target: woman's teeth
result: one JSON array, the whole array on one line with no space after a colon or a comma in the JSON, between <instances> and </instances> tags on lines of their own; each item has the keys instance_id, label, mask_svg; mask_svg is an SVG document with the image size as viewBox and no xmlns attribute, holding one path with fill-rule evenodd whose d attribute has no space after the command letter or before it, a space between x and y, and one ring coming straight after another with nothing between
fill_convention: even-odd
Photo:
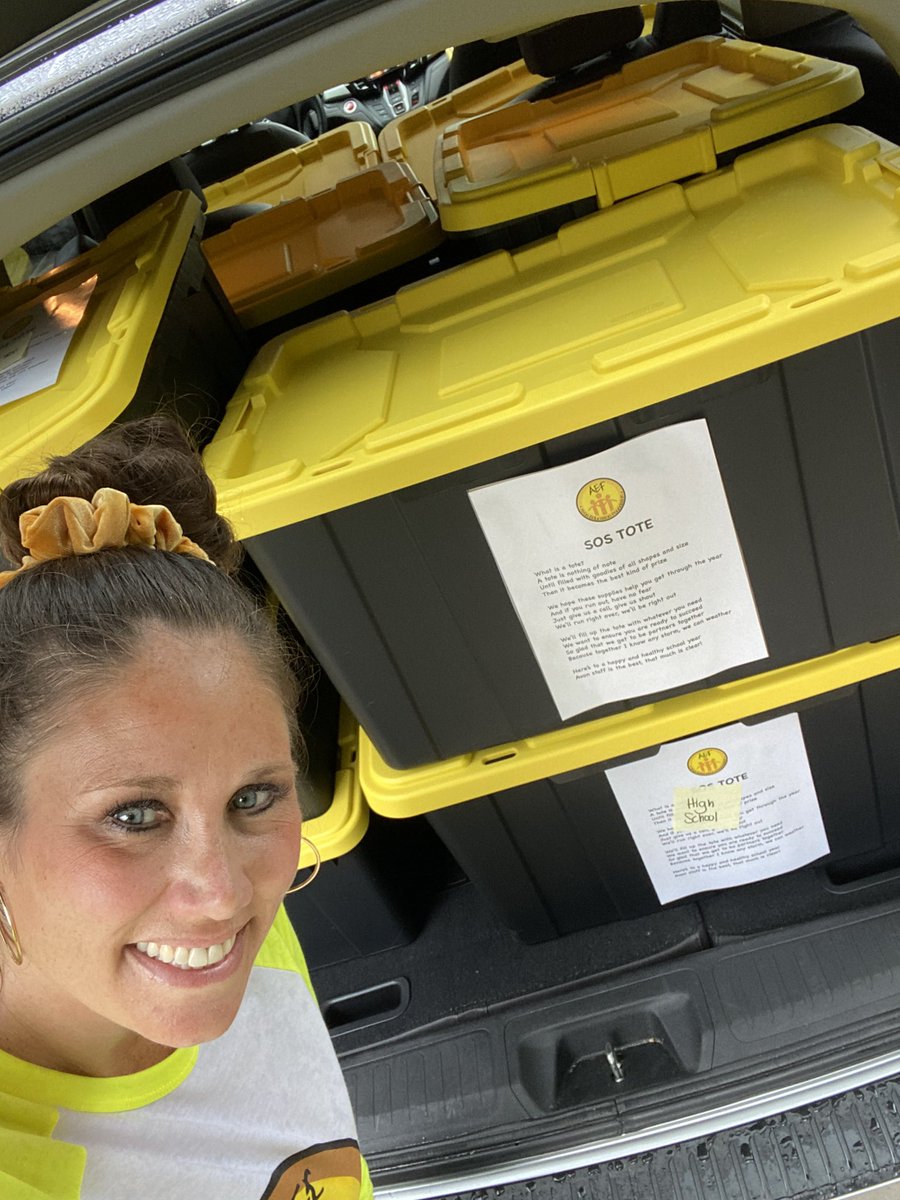
<instances>
[{"instance_id":1,"label":"woman's teeth","mask_svg":"<svg viewBox=\"0 0 900 1200\"><path fill-rule=\"evenodd\" d=\"M217 963L226 957L234 946L236 937L232 936L224 942L206 947L195 947L189 948L151 942L138 942L135 947L150 958L159 958L163 963L172 964L183 969L200 969Z\"/></svg>"}]
</instances>

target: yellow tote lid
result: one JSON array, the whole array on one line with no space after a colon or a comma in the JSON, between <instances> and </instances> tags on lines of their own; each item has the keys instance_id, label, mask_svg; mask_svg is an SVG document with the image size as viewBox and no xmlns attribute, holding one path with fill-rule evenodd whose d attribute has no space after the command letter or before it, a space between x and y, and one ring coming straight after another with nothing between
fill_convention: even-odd
<instances>
[{"instance_id":1,"label":"yellow tote lid","mask_svg":"<svg viewBox=\"0 0 900 1200\"><path fill-rule=\"evenodd\" d=\"M334 187L309 198L298 198L237 222L226 231L203 242L203 250L226 295L245 326L254 327L429 252L444 239L434 206L406 163L381 163L338 182Z\"/></svg>"},{"instance_id":2,"label":"yellow tote lid","mask_svg":"<svg viewBox=\"0 0 900 1200\"><path fill-rule=\"evenodd\" d=\"M307 143L292 148L252 166L228 179L209 186L204 191L208 212L214 212L226 207L250 203L266 203L275 205L301 197L308 197L332 187L340 180L376 164L379 160L377 141L371 127L363 122L350 122L320 135Z\"/></svg>"},{"instance_id":3,"label":"yellow tote lid","mask_svg":"<svg viewBox=\"0 0 900 1200\"><path fill-rule=\"evenodd\" d=\"M52 298L95 279L90 297L64 358L57 383L0 407L0 487L41 467L46 456L69 453L119 418L134 396L180 264L200 216L200 201L192 192L173 193L114 230L100 245L36 280L0 292L0 320L8 320L13 313L30 306L52 302Z\"/></svg>"},{"instance_id":4,"label":"yellow tote lid","mask_svg":"<svg viewBox=\"0 0 900 1200\"><path fill-rule=\"evenodd\" d=\"M436 140L445 127L460 120L502 106L543 81L543 77L532 74L521 60L508 66L504 66L390 122L377 137L382 159L408 162L431 196L435 196L434 155Z\"/></svg>"},{"instance_id":5,"label":"yellow tote lid","mask_svg":"<svg viewBox=\"0 0 900 1200\"><path fill-rule=\"evenodd\" d=\"M303 822L303 834L315 843L323 861L330 861L350 852L359 844L368 828L369 810L361 791L357 756L358 748L358 725L350 713L342 706L339 725L338 742L339 764L335 775L334 798L326 813ZM299 867L313 867L315 860L313 853L304 842L301 848Z\"/></svg>"},{"instance_id":6,"label":"yellow tote lid","mask_svg":"<svg viewBox=\"0 0 900 1200\"><path fill-rule=\"evenodd\" d=\"M386 764L362 729L359 736L359 768L362 791L372 811L388 817L410 817L589 766L611 762L617 758L787 706L900 668L900 636L878 643L844 649L813 660L662 701L528 739L470 753L421 767L400 770Z\"/></svg>"},{"instance_id":7,"label":"yellow tote lid","mask_svg":"<svg viewBox=\"0 0 900 1200\"><path fill-rule=\"evenodd\" d=\"M716 169L718 155L832 113L861 97L863 88L856 68L793 51L719 37L703 37L629 63L619 73L552 99L525 102L446 126L435 154L435 191L442 223L449 232L481 229L558 206L592 198L600 208L668 182Z\"/></svg>"},{"instance_id":8,"label":"yellow tote lid","mask_svg":"<svg viewBox=\"0 0 900 1200\"><path fill-rule=\"evenodd\" d=\"M830 125L799 134L740 157L733 166L683 185L671 184L570 224L555 237L512 253L497 253L402 289L395 297L351 313L335 314L267 343L252 362L204 456L223 510L242 537L256 535L442 475L672 397L900 315L900 150L857 128Z\"/></svg>"}]
</instances>

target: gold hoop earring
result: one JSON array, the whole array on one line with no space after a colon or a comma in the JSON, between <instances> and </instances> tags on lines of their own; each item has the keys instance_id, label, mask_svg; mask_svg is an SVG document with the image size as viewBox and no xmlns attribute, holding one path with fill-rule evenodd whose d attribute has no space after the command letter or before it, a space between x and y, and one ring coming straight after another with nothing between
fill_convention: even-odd
<instances>
[{"instance_id":1,"label":"gold hoop earring","mask_svg":"<svg viewBox=\"0 0 900 1200\"><path fill-rule=\"evenodd\" d=\"M294 885L288 889L285 895L293 894L302 890L311 884L318 874L322 864L321 854L313 841L305 836L301 836L301 841L307 844L311 850L315 858L315 863L309 876L299 884Z\"/></svg>"},{"instance_id":2,"label":"gold hoop earring","mask_svg":"<svg viewBox=\"0 0 900 1200\"><path fill-rule=\"evenodd\" d=\"M9 950L16 965L20 965L23 960L23 954L16 926L2 892L0 892L0 935Z\"/></svg>"}]
</instances>

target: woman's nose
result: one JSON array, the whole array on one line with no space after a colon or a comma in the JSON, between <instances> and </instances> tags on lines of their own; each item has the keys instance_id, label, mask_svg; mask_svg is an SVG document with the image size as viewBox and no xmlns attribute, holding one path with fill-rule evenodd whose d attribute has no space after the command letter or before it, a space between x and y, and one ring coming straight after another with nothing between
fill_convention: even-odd
<instances>
[{"instance_id":1,"label":"woman's nose","mask_svg":"<svg viewBox=\"0 0 900 1200\"><path fill-rule=\"evenodd\" d=\"M204 831L187 838L180 848L176 874L179 895L183 902L199 914L217 920L227 919L247 907L253 896L253 886L240 845L226 832Z\"/></svg>"}]
</instances>

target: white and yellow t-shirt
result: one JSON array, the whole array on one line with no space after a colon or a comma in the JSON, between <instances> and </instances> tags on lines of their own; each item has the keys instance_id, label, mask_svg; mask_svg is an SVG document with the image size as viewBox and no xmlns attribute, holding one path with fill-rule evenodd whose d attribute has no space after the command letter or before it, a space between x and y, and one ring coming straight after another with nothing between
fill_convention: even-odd
<instances>
[{"instance_id":1,"label":"white and yellow t-shirt","mask_svg":"<svg viewBox=\"0 0 900 1200\"><path fill-rule=\"evenodd\" d=\"M176 1050L160 1064L135 1074L113 1078L86 1078L45 1069L0 1052L0 1196L5 1200L118 1200L137 1196L182 1200L370 1200L371 1183L357 1143L354 1118L341 1072L313 995L303 956L289 921L282 908L255 961L241 1009L224 1036L198 1047Z\"/></svg>"}]
</instances>

